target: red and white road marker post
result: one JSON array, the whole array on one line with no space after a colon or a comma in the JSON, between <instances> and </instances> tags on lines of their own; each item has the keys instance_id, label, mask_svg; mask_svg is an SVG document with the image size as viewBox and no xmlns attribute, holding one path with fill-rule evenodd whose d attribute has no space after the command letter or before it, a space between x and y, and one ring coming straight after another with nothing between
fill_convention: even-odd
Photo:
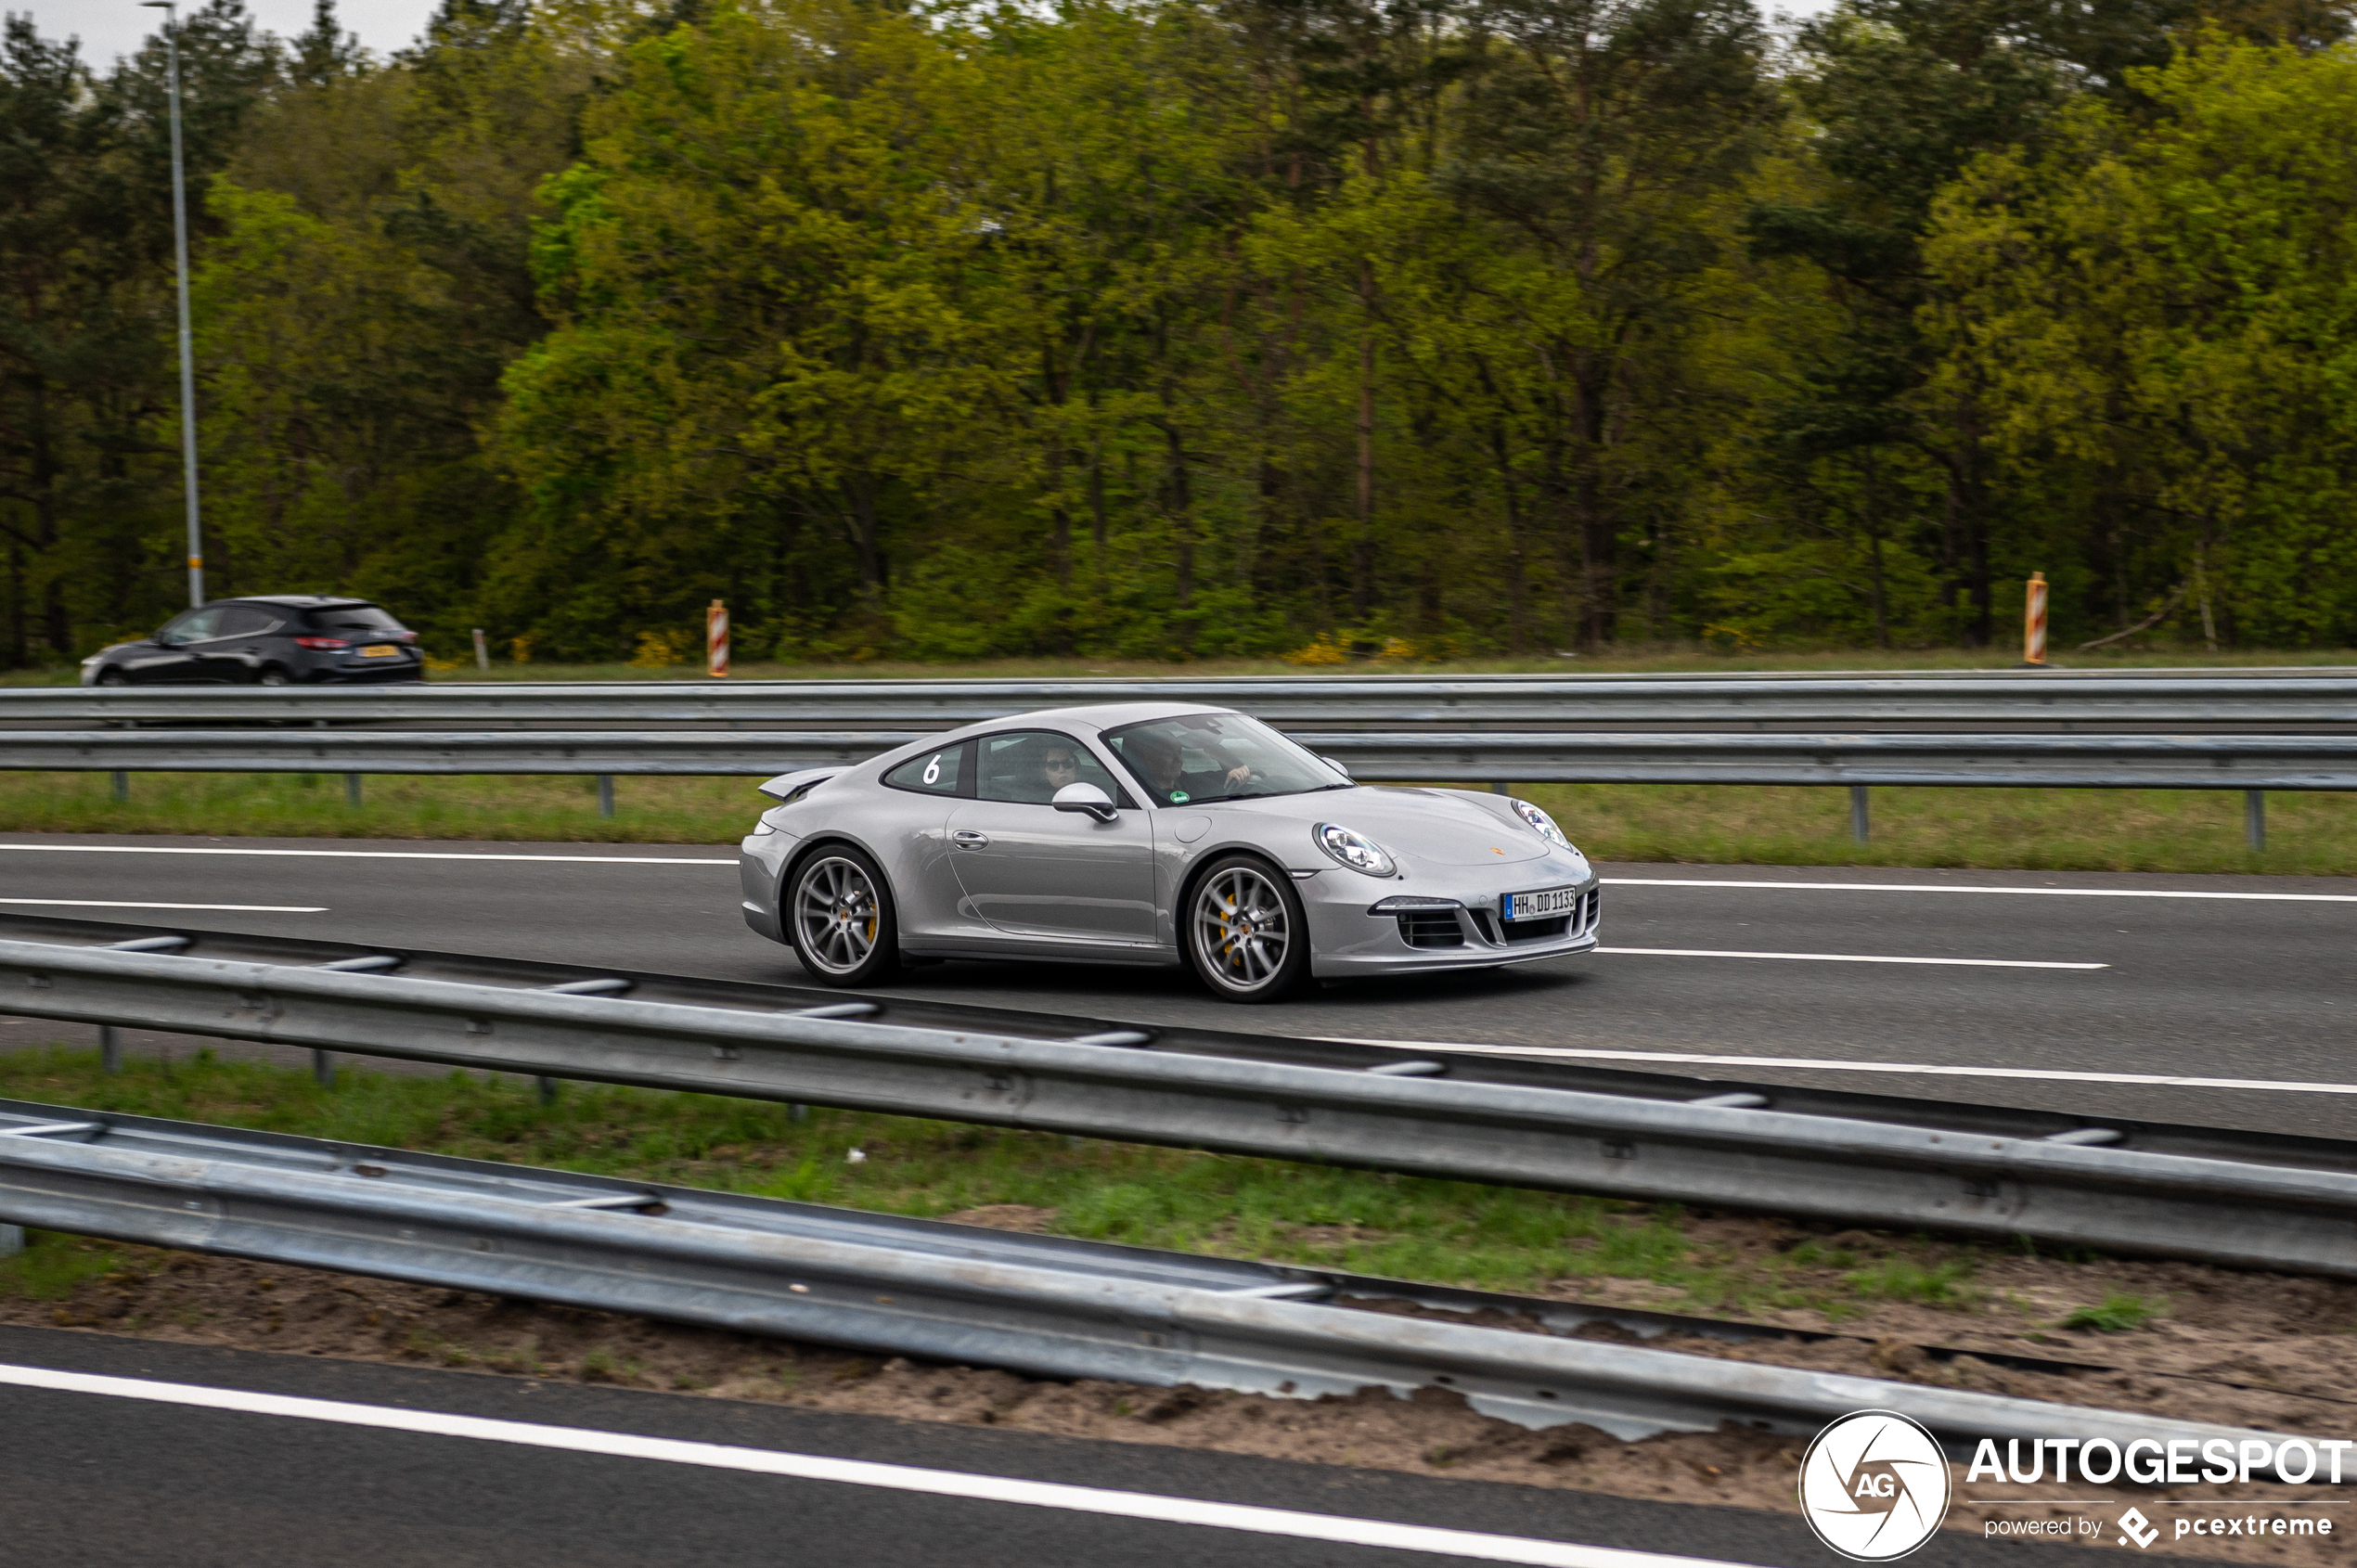
<instances>
[{"instance_id":1,"label":"red and white road marker post","mask_svg":"<svg viewBox=\"0 0 2357 1568\"><path fill-rule=\"evenodd\" d=\"M2046 664L2048 585L2041 572L2034 572L2027 584L2023 660L2026 664L2039 666Z\"/></svg>"},{"instance_id":2,"label":"red and white road marker post","mask_svg":"<svg viewBox=\"0 0 2357 1568\"><path fill-rule=\"evenodd\" d=\"M729 673L729 631L728 615L724 601L715 598L707 610L706 636L707 642L707 673L710 677L727 677Z\"/></svg>"}]
</instances>

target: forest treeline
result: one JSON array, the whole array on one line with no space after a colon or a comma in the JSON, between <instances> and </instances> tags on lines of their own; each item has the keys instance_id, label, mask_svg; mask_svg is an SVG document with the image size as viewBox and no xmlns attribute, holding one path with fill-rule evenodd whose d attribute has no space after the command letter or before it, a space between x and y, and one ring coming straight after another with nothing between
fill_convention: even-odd
<instances>
[{"instance_id":1,"label":"forest treeline","mask_svg":"<svg viewBox=\"0 0 2357 1568\"><path fill-rule=\"evenodd\" d=\"M2338 0L1848 0L1807 24L1775 26L1741 0L449 0L415 46L381 61L359 50L325 3L301 37L261 34L233 0L209 0L184 26L198 393L212 591L361 593L394 606L446 656L479 624L516 656L598 661L682 649L710 598L731 604L740 657L1230 656L1384 644L1426 655L1594 649L1616 643L1981 645L2009 637L2029 572L2051 578L2058 643L2137 632L2246 647L2357 644L2357 60ZM0 69L0 664L53 663L158 623L183 593L162 44L102 65L11 19Z\"/></svg>"}]
</instances>

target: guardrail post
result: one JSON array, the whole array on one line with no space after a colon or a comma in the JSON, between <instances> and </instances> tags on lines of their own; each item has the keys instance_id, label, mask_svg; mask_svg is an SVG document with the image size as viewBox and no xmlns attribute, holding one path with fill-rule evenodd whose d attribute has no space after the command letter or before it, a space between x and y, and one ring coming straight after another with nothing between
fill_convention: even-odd
<instances>
[{"instance_id":1,"label":"guardrail post","mask_svg":"<svg viewBox=\"0 0 2357 1568\"><path fill-rule=\"evenodd\" d=\"M2265 809L2264 791L2257 790L2246 790L2246 830L2248 848L2255 853L2263 851L2265 847Z\"/></svg>"},{"instance_id":2,"label":"guardrail post","mask_svg":"<svg viewBox=\"0 0 2357 1568\"><path fill-rule=\"evenodd\" d=\"M315 1081L321 1088L332 1088L335 1081L335 1067L333 1054L321 1048L311 1051Z\"/></svg>"},{"instance_id":3,"label":"guardrail post","mask_svg":"<svg viewBox=\"0 0 2357 1568\"><path fill-rule=\"evenodd\" d=\"M1850 788L1850 830L1853 841L1861 845L1870 842L1870 805L1868 786L1853 784Z\"/></svg>"},{"instance_id":4,"label":"guardrail post","mask_svg":"<svg viewBox=\"0 0 2357 1568\"><path fill-rule=\"evenodd\" d=\"M1510 795L1511 791L1510 786L1506 782L1493 780L1489 787L1492 793L1502 796Z\"/></svg>"},{"instance_id":5,"label":"guardrail post","mask_svg":"<svg viewBox=\"0 0 2357 1568\"><path fill-rule=\"evenodd\" d=\"M112 800L118 803L126 802L128 797L128 774L124 771L114 771L111 775L111 789Z\"/></svg>"},{"instance_id":6,"label":"guardrail post","mask_svg":"<svg viewBox=\"0 0 2357 1568\"><path fill-rule=\"evenodd\" d=\"M558 1098L560 1080L546 1075L535 1077L538 1101L545 1106L554 1104Z\"/></svg>"},{"instance_id":7,"label":"guardrail post","mask_svg":"<svg viewBox=\"0 0 2357 1568\"><path fill-rule=\"evenodd\" d=\"M102 1025L98 1031L103 1072L109 1074L121 1073L122 1061L120 1034L118 1029L110 1025Z\"/></svg>"},{"instance_id":8,"label":"guardrail post","mask_svg":"<svg viewBox=\"0 0 2357 1568\"><path fill-rule=\"evenodd\" d=\"M26 1240L23 1227L12 1225L0 1225L0 1257L12 1256L20 1253L25 1250Z\"/></svg>"},{"instance_id":9,"label":"guardrail post","mask_svg":"<svg viewBox=\"0 0 2357 1568\"><path fill-rule=\"evenodd\" d=\"M600 816L610 818L614 816L614 788L613 776L607 774L597 775L597 791Z\"/></svg>"},{"instance_id":10,"label":"guardrail post","mask_svg":"<svg viewBox=\"0 0 2357 1568\"><path fill-rule=\"evenodd\" d=\"M362 775L355 773L345 774L347 804L357 809L362 803L363 796Z\"/></svg>"}]
</instances>

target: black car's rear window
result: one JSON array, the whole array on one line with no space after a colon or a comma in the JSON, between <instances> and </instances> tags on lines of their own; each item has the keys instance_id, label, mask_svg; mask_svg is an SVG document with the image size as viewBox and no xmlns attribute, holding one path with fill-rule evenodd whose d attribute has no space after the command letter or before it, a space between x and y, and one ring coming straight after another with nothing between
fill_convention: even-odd
<instances>
[{"instance_id":1,"label":"black car's rear window","mask_svg":"<svg viewBox=\"0 0 2357 1568\"><path fill-rule=\"evenodd\" d=\"M405 629L397 619L382 609L370 605L358 605L310 610L307 618L313 626L325 630L364 631L395 631Z\"/></svg>"}]
</instances>

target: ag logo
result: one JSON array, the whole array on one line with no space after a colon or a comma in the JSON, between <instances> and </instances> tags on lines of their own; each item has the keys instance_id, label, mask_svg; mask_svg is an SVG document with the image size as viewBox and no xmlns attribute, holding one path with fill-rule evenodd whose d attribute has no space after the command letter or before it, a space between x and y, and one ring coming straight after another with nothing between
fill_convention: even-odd
<instances>
[{"instance_id":1,"label":"ag logo","mask_svg":"<svg viewBox=\"0 0 2357 1568\"><path fill-rule=\"evenodd\" d=\"M1815 1437L1803 1459L1797 1490L1806 1519L1821 1540L1839 1555L1860 1562L1884 1562L1902 1557L1928 1540L1943 1521L1951 1501L1951 1475L1945 1457L1928 1432L1911 1419L1890 1411L1870 1410L1853 1413L1831 1423Z\"/></svg>"}]
</instances>

